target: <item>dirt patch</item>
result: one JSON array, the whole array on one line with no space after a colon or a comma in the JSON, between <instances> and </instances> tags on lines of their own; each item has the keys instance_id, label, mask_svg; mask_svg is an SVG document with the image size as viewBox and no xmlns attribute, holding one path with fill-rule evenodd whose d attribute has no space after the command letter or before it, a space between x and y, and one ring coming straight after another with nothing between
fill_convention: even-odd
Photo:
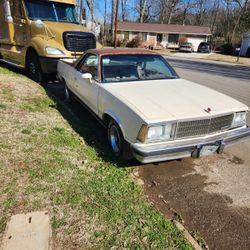
<instances>
[{"instance_id":1,"label":"dirt patch","mask_svg":"<svg viewBox=\"0 0 250 250\"><path fill-rule=\"evenodd\" d=\"M249 184L249 168L243 164L240 165L233 162L229 155L207 157L197 160L187 159L180 161L175 161L153 165L149 164L140 168L140 178L142 178L145 184L145 191L149 198L156 206L160 211L168 217L177 218L182 221L187 228L195 235L201 236L208 245L210 249L249 249L250 242L250 238L249 234L250 230Z\"/></svg>"},{"instance_id":2,"label":"dirt patch","mask_svg":"<svg viewBox=\"0 0 250 250\"><path fill-rule=\"evenodd\" d=\"M208 56L205 59L214 61L218 61L225 62L241 64L250 65L250 59L245 57L240 57L238 62L238 58L235 56L226 55L218 54L212 54Z\"/></svg>"}]
</instances>

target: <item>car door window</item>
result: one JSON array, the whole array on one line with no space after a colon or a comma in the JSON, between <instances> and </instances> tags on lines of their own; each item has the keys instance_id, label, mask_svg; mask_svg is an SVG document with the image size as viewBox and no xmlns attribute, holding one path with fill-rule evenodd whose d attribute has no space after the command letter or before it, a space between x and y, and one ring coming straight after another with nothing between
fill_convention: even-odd
<instances>
[{"instance_id":1,"label":"car door window","mask_svg":"<svg viewBox=\"0 0 250 250\"><path fill-rule=\"evenodd\" d=\"M79 71L82 73L91 73L94 79L96 80L98 76L98 59L97 55L94 55L90 54L92 55L87 55L83 61L79 68Z\"/></svg>"}]
</instances>

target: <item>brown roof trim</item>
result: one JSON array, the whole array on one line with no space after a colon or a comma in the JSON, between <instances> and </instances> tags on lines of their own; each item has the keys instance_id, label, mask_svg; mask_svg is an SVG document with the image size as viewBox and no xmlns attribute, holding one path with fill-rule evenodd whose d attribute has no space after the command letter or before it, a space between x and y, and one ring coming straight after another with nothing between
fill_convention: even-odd
<instances>
[{"instance_id":1,"label":"brown roof trim","mask_svg":"<svg viewBox=\"0 0 250 250\"><path fill-rule=\"evenodd\" d=\"M84 53L90 53L95 54L99 56L107 55L124 54L159 54L153 51L144 49L130 48L102 48L100 49L91 49Z\"/></svg>"},{"instance_id":2,"label":"brown roof trim","mask_svg":"<svg viewBox=\"0 0 250 250\"><path fill-rule=\"evenodd\" d=\"M168 24L148 23L144 23L124 22L119 22L118 25L118 30L121 31L129 31L140 32L161 33L181 34L198 35L211 35L211 30L209 27L201 26L182 25Z\"/></svg>"}]
</instances>

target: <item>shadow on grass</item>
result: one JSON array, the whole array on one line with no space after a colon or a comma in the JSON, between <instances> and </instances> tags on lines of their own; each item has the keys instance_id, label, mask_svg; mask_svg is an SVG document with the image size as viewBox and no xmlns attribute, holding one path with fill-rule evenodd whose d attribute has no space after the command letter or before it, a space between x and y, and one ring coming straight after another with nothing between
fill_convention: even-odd
<instances>
[{"instance_id":1,"label":"shadow on grass","mask_svg":"<svg viewBox=\"0 0 250 250\"><path fill-rule=\"evenodd\" d=\"M113 154L109 146L107 136L107 132L105 128L99 123L87 109L78 102L74 100L69 103L65 101L64 92L64 87L59 83L57 82L43 83L42 85L47 94L55 103L57 109L61 114L68 122L75 132L79 134L84 140L87 145L95 149L97 155L107 162L114 164L118 167L130 167L135 166L139 164L135 159L129 162L123 162L118 159Z\"/></svg>"},{"instance_id":2,"label":"shadow on grass","mask_svg":"<svg viewBox=\"0 0 250 250\"><path fill-rule=\"evenodd\" d=\"M130 167L135 166L140 163L135 160L128 162L123 162L118 159L113 154L109 146L108 142L106 129L96 120L88 110L75 100L70 103L66 102L64 95L64 90L63 85L55 81L51 81L41 84L48 96L53 100L55 104L54 108L56 108L60 113L68 122L75 132L81 136L85 142L86 145L92 147L96 152L98 157L100 157L105 161L115 165L118 167ZM25 71L16 68L0 62L0 66L4 69L2 73L5 74L20 74L26 77Z\"/></svg>"}]
</instances>

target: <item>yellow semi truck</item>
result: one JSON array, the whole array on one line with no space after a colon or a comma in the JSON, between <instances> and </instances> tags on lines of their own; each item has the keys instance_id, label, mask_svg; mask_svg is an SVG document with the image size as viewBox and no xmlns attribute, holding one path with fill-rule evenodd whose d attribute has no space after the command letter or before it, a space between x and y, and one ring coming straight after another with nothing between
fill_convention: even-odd
<instances>
[{"instance_id":1,"label":"yellow semi truck","mask_svg":"<svg viewBox=\"0 0 250 250\"><path fill-rule=\"evenodd\" d=\"M79 23L76 14L76 5L75 0L0 0L0 60L19 68L25 69L34 81L41 82L45 79L47 75L51 75L56 73L57 65L58 60L62 58L73 58L78 56L88 49L95 48L97 44L95 35Z\"/></svg>"}]
</instances>

